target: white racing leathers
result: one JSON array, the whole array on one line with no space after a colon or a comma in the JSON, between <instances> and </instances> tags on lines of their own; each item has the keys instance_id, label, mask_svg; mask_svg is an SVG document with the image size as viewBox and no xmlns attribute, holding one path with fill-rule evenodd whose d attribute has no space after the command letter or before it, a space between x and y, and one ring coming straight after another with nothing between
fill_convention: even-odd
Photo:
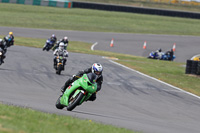
<instances>
[{"instance_id":1,"label":"white racing leathers","mask_svg":"<svg viewBox=\"0 0 200 133\"><path fill-rule=\"evenodd\" d=\"M55 54L53 55L57 57L58 56L68 57L68 53L67 50L63 49L64 50L56 49L53 54Z\"/></svg>"}]
</instances>

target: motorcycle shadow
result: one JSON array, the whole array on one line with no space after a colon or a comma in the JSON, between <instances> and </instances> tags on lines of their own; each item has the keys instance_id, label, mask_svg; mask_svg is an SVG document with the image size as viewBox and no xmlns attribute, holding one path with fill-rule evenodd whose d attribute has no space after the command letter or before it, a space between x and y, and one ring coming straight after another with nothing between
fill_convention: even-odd
<instances>
[{"instance_id":1,"label":"motorcycle shadow","mask_svg":"<svg viewBox=\"0 0 200 133\"><path fill-rule=\"evenodd\" d=\"M13 70L4 68L0 68L0 71L15 71Z\"/></svg>"},{"instance_id":2,"label":"motorcycle shadow","mask_svg":"<svg viewBox=\"0 0 200 133\"><path fill-rule=\"evenodd\" d=\"M69 77L72 77L72 75L68 74L64 74L62 73L58 76L62 76L67 77L65 76ZM55 72L54 73L55 75ZM57 73L57 75L58 75L58 74Z\"/></svg>"}]
</instances>

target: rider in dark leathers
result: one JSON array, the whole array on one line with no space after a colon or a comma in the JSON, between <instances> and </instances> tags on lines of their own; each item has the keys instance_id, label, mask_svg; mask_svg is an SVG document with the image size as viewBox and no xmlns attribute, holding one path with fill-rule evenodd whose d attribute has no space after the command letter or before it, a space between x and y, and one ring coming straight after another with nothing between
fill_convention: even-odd
<instances>
[{"instance_id":1,"label":"rider in dark leathers","mask_svg":"<svg viewBox=\"0 0 200 133\"><path fill-rule=\"evenodd\" d=\"M43 52L46 48L47 51L50 49L53 47L57 40L57 38L55 34L52 34L51 37L46 40L46 43L43 49ZM47 50L47 49L48 49L48 50Z\"/></svg>"},{"instance_id":2,"label":"rider in dark leathers","mask_svg":"<svg viewBox=\"0 0 200 133\"><path fill-rule=\"evenodd\" d=\"M92 67L86 69L78 72L75 76L74 74L73 77L69 78L65 83L63 87L61 88L61 92L64 93L68 86L76 80L78 79L77 76L80 77L84 74L91 73L91 72L96 74L97 76L96 83L97 81L97 92L101 90L101 88L103 81L103 77L102 73L103 69L102 65L99 63L94 63L92 66ZM96 93L93 93L91 97L87 100L94 101L96 98Z\"/></svg>"},{"instance_id":3,"label":"rider in dark leathers","mask_svg":"<svg viewBox=\"0 0 200 133\"><path fill-rule=\"evenodd\" d=\"M56 34L51 34L53 35L49 38L51 43L54 45L56 43L57 39L58 38L54 35Z\"/></svg>"},{"instance_id":4,"label":"rider in dark leathers","mask_svg":"<svg viewBox=\"0 0 200 133\"><path fill-rule=\"evenodd\" d=\"M168 60L171 61L173 61L173 57L174 53L172 48L171 50L166 52L165 54L168 55L169 55L169 56Z\"/></svg>"},{"instance_id":5,"label":"rider in dark leathers","mask_svg":"<svg viewBox=\"0 0 200 133\"><path fill-rule=\"evenodd\" d=\"M64 38L57 42L53 49L54 50L58 48L60 43L63 42L65 45L64 49L67 50L67 47L69 43L68 38L66 35Z\"/></svg>"}]
</instances>

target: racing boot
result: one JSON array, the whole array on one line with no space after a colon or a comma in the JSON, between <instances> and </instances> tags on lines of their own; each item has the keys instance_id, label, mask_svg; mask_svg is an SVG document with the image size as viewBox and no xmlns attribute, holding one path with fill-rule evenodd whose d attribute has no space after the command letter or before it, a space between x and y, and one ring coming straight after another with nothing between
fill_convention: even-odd
<instances>
[{"instance_id":1,"label":"racing boot","mask_svg":"<svg viewBox=\"0 0 200 133\"><path fill-rule=\"evenodd\" d=\"M67 59L64 59L63 64L63 72L65 70L66 60Z\"/></svg>"},{"instance_id":2,"label":"racing boot","mask_svg":"<svg viewBox=\"0 0 200 133\"><path fill-rule=\"evenodd\" d=\"M57 64L55 60L54 63L54 69L57 69Z\"/></svg>"},{"instance_id":3,"label":"racing boot","mask_svg":"<svg viewBox=\"0 0 200 133\"><path fill-rule=\"evenodd\" d=\"M64 93L68 86L74 81L73 78L69 78L65 83L63 87L61 88L61 92Z\"/></svg>"}]
</instances>

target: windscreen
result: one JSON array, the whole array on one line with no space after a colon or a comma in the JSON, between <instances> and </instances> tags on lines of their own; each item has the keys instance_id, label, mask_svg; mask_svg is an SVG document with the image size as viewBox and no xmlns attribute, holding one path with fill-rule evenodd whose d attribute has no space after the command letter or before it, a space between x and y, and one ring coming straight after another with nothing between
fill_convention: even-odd
<instances>
[{"instance_id":1,"label":"windscreen","mask_svg":"<svg viewBox=\"0 0 200 133\"><path fill-rule=\"evenodd\" d=\"M94 81L94 79L95 81L97 77L96 74L92 73L88 73L87 76L89 80L93 85Z\"/></svg>"}]
</instances>

